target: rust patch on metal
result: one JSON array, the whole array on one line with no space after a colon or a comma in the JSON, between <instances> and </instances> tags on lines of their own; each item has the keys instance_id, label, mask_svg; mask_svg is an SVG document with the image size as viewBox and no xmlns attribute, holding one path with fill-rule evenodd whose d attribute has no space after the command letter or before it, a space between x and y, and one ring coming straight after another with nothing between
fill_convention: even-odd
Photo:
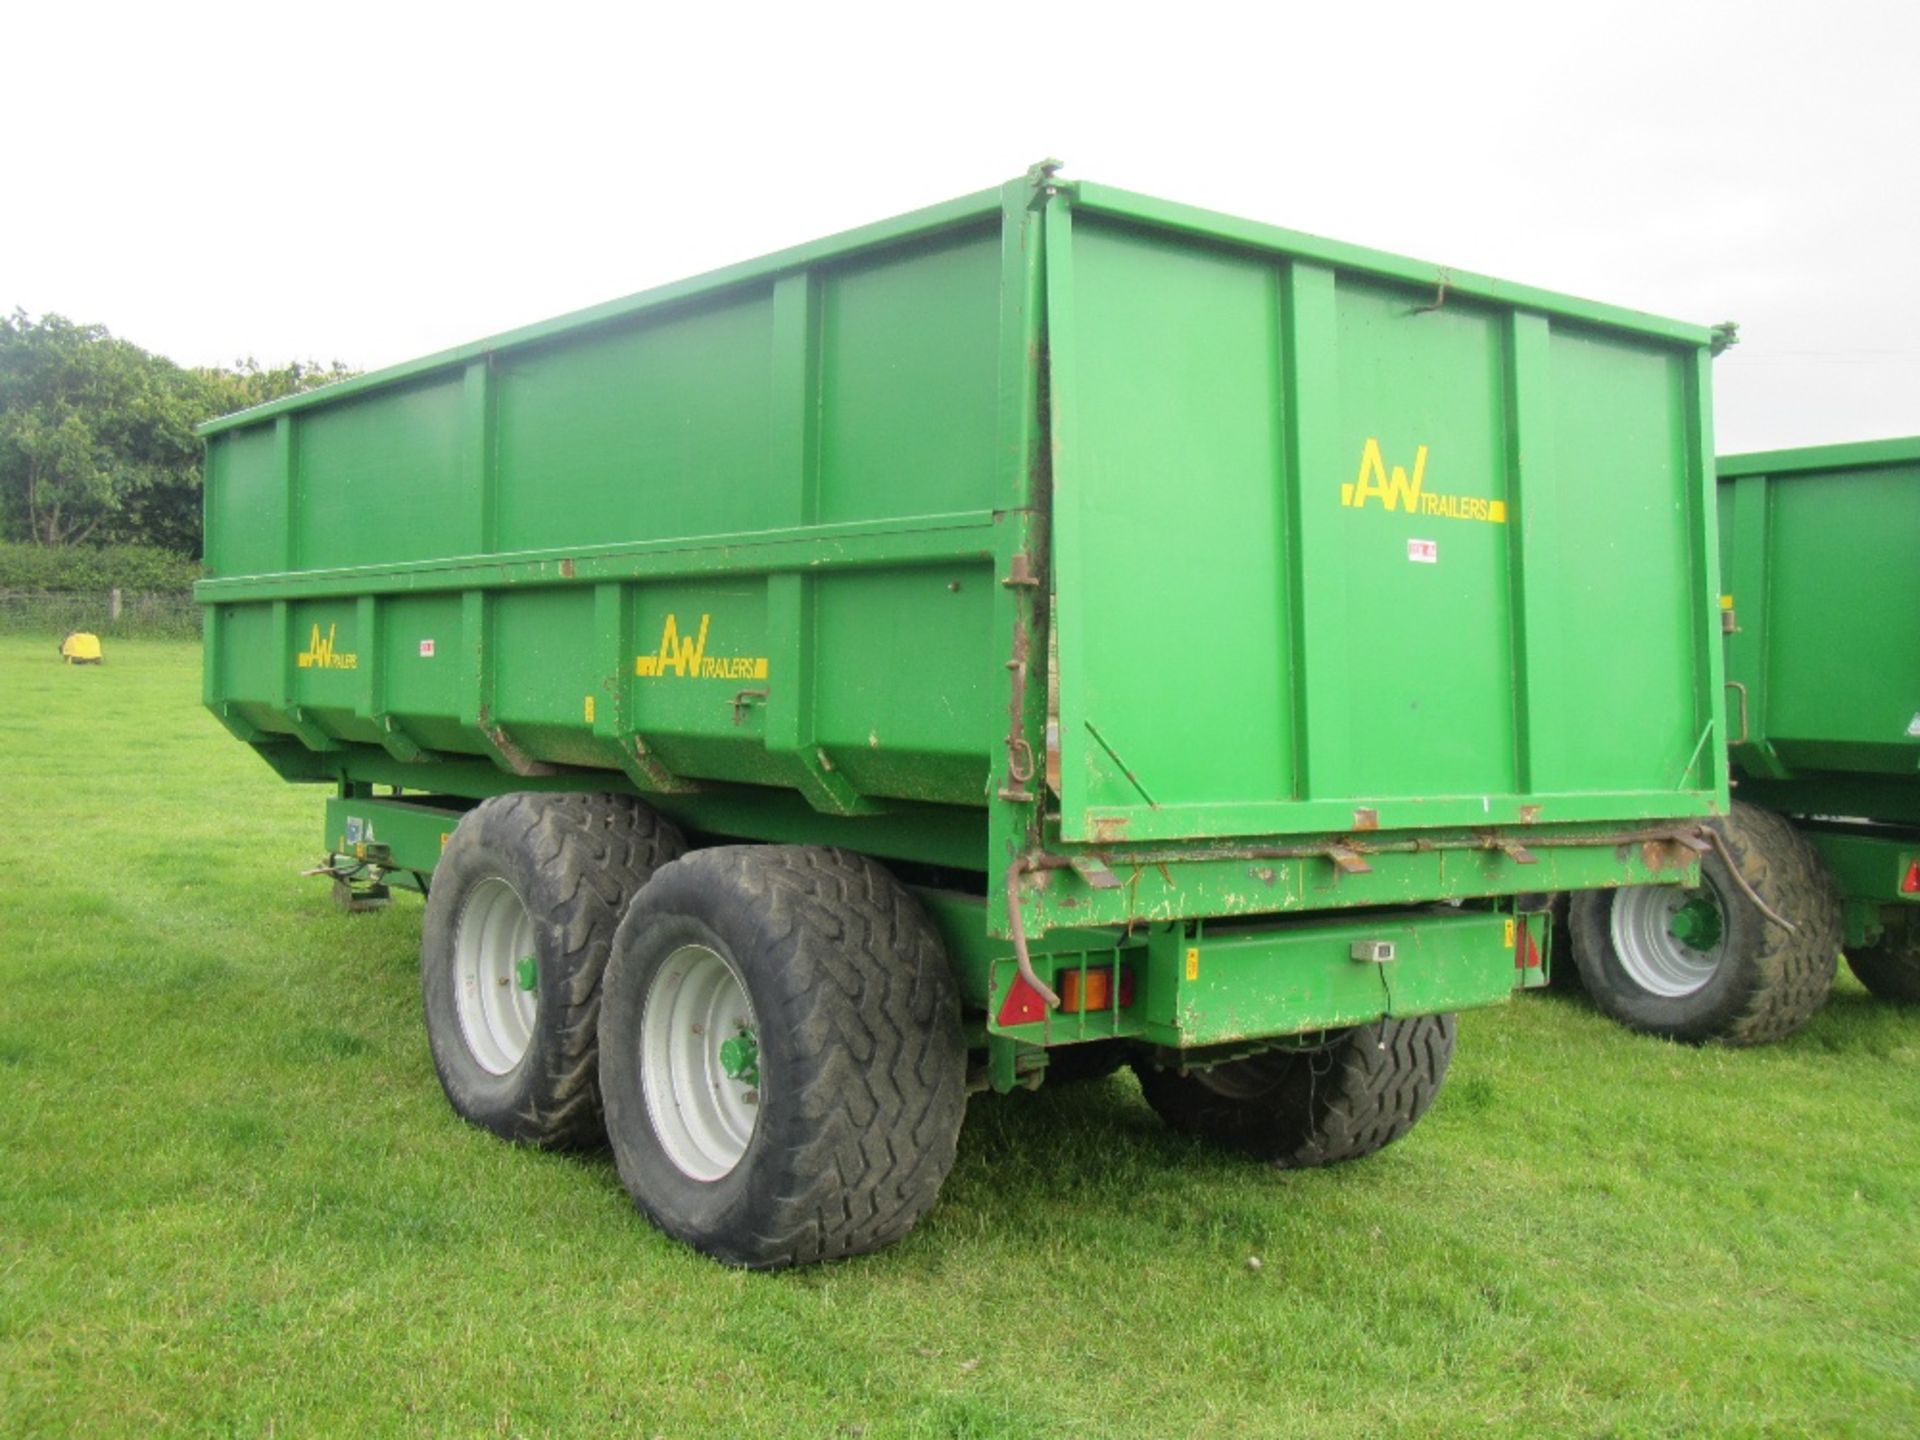
<instances>
[{"instance_id":1,"label":"rust patch on metal","mask_svg":"<svg viewBox=\"0 0 1920 1440\"><path fill-rule=\"evenodd\" d=\"M1532 824L1538 821L1542 807L1537 804L1529 804L1519 807L1519 820L1523 823Z\"/></svg>"},{"instance_id":2,"label":"rust patch on metal","mask_svg":"<svg viewBox=\"0 0 1920 1440\"><path fill-rule=\"evenodd\" d=\"M576 572L575 560L569 558L563 558L559 563L560 572L563 577L569 579L575 578Z\"/></svg>"},{"instance_id":3,"label":"rust patch on metal","mask_svg":"<svg viewBox=\"0 0 1920 1440\"><path fill-rule=\"evenodd\" d=\"M1076 855L1070 859L1071 868L1093 889L1117 889L1121 883L1108 866L1098 856Z\"/></svg>"},{"instance_id":4,"label":"rust patch on metal","mask_svg":"<svg viewBox=\"0 0 1920 1440\"><path fill-rule=\"evenodd\" d=\"M490 723L490 713L483 708L479 718L482 731L499 760L512 773L521 777L551 776L560 773L557 767L528 756L502 727Z\"/></svg>"},{"instance_id":5,"label":"rust patch on metal","mask_svg":"<svg viewBox=\"0 0 1920 1440\"><path fill-rule=\"evenodd\" d=\"M1494 846L1517 864L1528 865L1537 863L1538 857L1524 845L1510 837L1496 836L1493 841Z\"/></svg>"},{"instance_id":6,"label":"rust patch on metal","mask_svg":"<svg viewBox=\"0 0 1920 1440\"><path fill-rule=\"evenodd\" d=\"M1710 846L1692 837L1676 836L1649 839L1641 848L1640 857L1642 863L1650 872L1682 871L1695 862Z\"/></svg>"},{"instance_id":7,"label":"rust patch on metal","mask_svg":"<svg viewBox=\"0 0 1920 1440\"><path fill-rule=\"evenodd\" d=\"M1361 807L1354 810L1353 829L1363 831L1377 830L1379 826L1379 818L1377 808Z\"/></svg>"},{"instance_id":8,"label":"rust patch on metal","mask_svg":"<svg viewBox=\"0 0 1920 1440\"><path fill-rule=\"evenodd\" d=\"M1356 875L1371 873L1372 868L1360 851L1353 847L1339 844L1335 844L1327 847L1323 852L1328 859L1332 861L1339 872Z\"/></svg>"},{"instance_id":9,"label":"rust patch on metal","mask_svg":"<svg viewBox=\"0 0 1920 1440\"><path fill-rule=\"evenodd\" d=\"M636 772L636 778L642 779L656 790L665 793L689 793L700 789L696 783L683 779L666 768L653 754L640 736L636 735L630 739L631 771Z\"/></svg>"},{"instance_id":10,"label":"rust patch on metal","mask_svg":"<svg viewBox=\"0 0 1920 1440\"><path fill-rule=\"evenodd\" d=\"M1096 841L1102 843L1120 842L1125 841L1130 822L1128 816L1095 816L1092 821Z\"/></svg>"}]
</instances>

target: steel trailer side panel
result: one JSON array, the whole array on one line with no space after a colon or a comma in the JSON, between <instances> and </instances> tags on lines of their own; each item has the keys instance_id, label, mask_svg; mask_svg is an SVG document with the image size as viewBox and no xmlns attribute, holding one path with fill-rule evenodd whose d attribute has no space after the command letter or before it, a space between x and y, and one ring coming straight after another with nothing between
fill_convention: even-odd
<instances>
[{"instance_id":1,"label":"steel trailer side panel","mask_svg":"<svg viewBox=\"0 0 1920 1440\"><path fill-rule=\"evenodd\" d=\"M1720 527L1724 592L1734 628L1727 641L1729 683L1733 688L1734 761L1753 781L1868 776L1888 803L1902 790L1907 811L1920 799L1920 531L1920 438L1725 458L1721 466ZM1837 797L1832 813L1859 814L1859 796Z\"/></svg>"},{"instance_id":2,"label":"steel trailer side panel","mask_svg":"<svg viewBox=\"0 0 1920 1440\"><path fill-rule=\"evenodd\" d=\"M402 759L482 755L525 777L566 765L624 772L638 787L682 792L706 780L796 787L829 813L857 813L871 797L979 805L1003 705L993 636L995 513L1006 482L1000 459L1001 214L997 209L925 233L532 341L212 435L208 476L212 621L225 638L209 697L235 718L319 750L375 745Z\"/></svg>"},{"instance_id":3,"label":"steel trailer side panel","mask_svg":"<svg viewBox=\"0 0 1920 1440\"><path fill-rule=\"evenodd\" d=\"M1725 805L1712 553L1704 540L1710 484L1703 348L1350 271L1256 243L1210 243L1111 201L1092 209L1056 200L1048 252L1055 462L1062 834L1095 843L1466 825L1629 820L1708 813Z\"/></svg>"}]
</instances>

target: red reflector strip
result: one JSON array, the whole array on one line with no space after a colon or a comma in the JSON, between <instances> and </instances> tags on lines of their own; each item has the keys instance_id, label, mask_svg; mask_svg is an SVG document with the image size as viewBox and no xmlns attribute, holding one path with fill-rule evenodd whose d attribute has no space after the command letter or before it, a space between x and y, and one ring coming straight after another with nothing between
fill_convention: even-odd
<instances>
[{"instance_id":1,"label":"red reflector strip","mask_svg":"<svg viewBox=\"0 0 1920 1440\"><path fill-rule=\"evenodd\" d=\"M1910 864L1901 882L1900 888L1902 893L1909 894L1920 894L1920 860L1916 860Z\"/></svg>"}]
</instances>

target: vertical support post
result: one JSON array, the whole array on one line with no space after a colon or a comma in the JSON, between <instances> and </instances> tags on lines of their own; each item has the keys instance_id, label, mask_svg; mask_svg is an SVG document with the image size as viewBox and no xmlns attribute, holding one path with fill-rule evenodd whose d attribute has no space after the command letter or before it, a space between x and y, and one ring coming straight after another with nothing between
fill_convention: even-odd
<instances>
[{"instance_id":1,"label":"vertical support post","mask_svg":"<svg viewBox=\"0 0 1920 1440\"><path fill-rule=\"evenodd\" d=\"M461 618L461 666L462 724L484 736L495 724L493 712L493 683L492 606L490 593L483 589L470 589L462 593Z\"/></svg>"},{"instance_id":2,"label":"vertical support post","mask_svg":"<svg viewBox=\"0 0 1920 1440\"><path fill-rule=\"evenodd\" d=\"M1556 634L1564 633L1559 613L1557 551L1563 531L1558 511L1558 494L1552 483L1551 416L1545 411L1550 391L1551 327L1544 316L1514 310L1506 318L1503 333L1506 437L1506 498L1511 660L1513 675L1515 789L1522 794L1536 794L1556 788L1542 779L1559 773L1564 757L1542 748L1541 740L1558 732L1545 711L1547 688L1541 662Z\"/></svg>"},{"instance_id":3,"label":"vertical support post","mask_svg":"<svg viewBox=\"0 0 1920 1440\"><path fill-rule=\"evenodd\" d=\"M817 519L816 413L817 409L817 293L811 274L804 271L780 277L774 284L772 299L771 490L781 503L770 524L801 527ZM763 738L768 751L798 756L811 745L814 676L812 662L812 587L808 577L783 572L765 578L768 653L793 668L769 675Z\"/></svg>"},{"instance_id":4,"label":"vertical support post","mask_svg":"<svg viewBox=\"0 0 1920 1440\"><path fill-rule=\"evenodd\" d=\"M274 669L275 683L269 699L272 709L282 714L289 714L294 706L297 641L293 630L291 601L276 598L271 603L272 630L278 650L278 658Z\"/></svg>"},{"instance_id":5,"label":"vertical support post","mask_svg":"<svg viewBox=\"0 0 1920 1440\"><path fill-rule=\"evenodd\" d=\"M1056 501L1054 465L1060 452L1070 453L1070 200L1043 177L1011 182L1002 189L997 409L996 434L999 470L995 507L993 634L1009 661L998 683L998 712L1008 716L1008 741L994 755L988 780L988 895L1009 893L1004 881L1010 866L1041 844L1046 795L1045 744L1053 557L1048 523ZM988 935L1003 938L1011 934L1008 909L991 901L985 909ZM1062 617L1061 664L1071 665L1077 639ZM1015 757L1023 747L1030 763L1023 779ZM1062 794L1073 794L1074 776L1062 775ZM1036 913L1028 932L1036 938L1045 930ZM1052 410L1043 412L1042 392L1051 396Z\"/></svg>"},{"instance_id":6,"label":"vertical support post","mask_svg":"<svg viewBox=\"0 0 1920 1440\"><path fill-rule=\"evenodd\" d=\"M607 658L607 680L598 696L591 728L597 739L615 746L633 727L628 714L634 656L632 651L630 609L624 602L624 585L615 581L596 584L594 588L594 633L599 652Z\"/></svg>"},{"instance_id":7,"label":"vertical support post","mask_svg":"<svg viewBox=\"0 0 1920 1440\"><path fill-rule=\"evenodd\" d=\"M385 709L382 693L385 681L385 658L381 623L384 618L374 594L366 593L357 597L355 604L355 622L356 642L360 658L356 676L358 693L355 702L355 715L375 721Z\"/></svg>"},{"instance_id":8,"label":"vertical support post","mask_svg":"<svg viewBox=\"0 0 1920 1440\"><path fill-rule=\"evenodd\" d=\"M818 745L815 728L816 678L815 576L785 571L765 578L768 649L778 668L768 677L762 738L768 752L786 759L795 783L817 810L835 814L872 814L880 808L860 795L835 768L832 758ZM810 271L781 276L773 287L771 398L771 474L783 503L776 522L801 528L816 523L819 515L818 426L820 315L819 289Z\"/></svg>"},{"instance_id":9,"label":"vertical support post","mask_svg":"<svg viewBox=\"0 0 1920 1440\"><path fill-rule=\"evenodd\" d=\"M202 613L202 632L203 704L224 716L226 679L226 606L216 604L204 606Z\"/></svg>"},{"instance_id":10,"label":"vertical support post","mask_svg":"<svg viewBox=\"0 0 1920 1440\"><path fill-rule=\"evenodd\" d=\"M810 271L783 274L773 285L771 328L771 471L778 510L767 518L770 526L797 527L814 524L818 517L818 380L820 313L818 288Z\"/></svg>"},{"instance_id":11,"label":"vertical support post","mask_svg":"<svg viewBox=\"0 0 1920 1440\"><path fill-rule=\"evenodd\" d=\"M1708 743L1700 748L1692 768L1695 788L1714 790L1723 801L1728 796L1724 641L1721 637L1718 604L1720 589L1716 493L1717 479L1713 454L1711 350L1701 345L1683 372L1682 387L1686 413L1694 417L1686 432L1686 470L1691 566L1695 607L1692 626L1696 684L1695 727L1708 733Z\"/></svg>"},{"instance_id":12,"label":"vertical support post","mask_svg":"<svg viewBox=\"0 0 1920 1440\"><path fill-rule=\"evenodd\" d=\"M1345 451L1338 432L1337 319L1335 277L1331 269L1294 260L1282 274L1282 338L1286 466L1292 481L1287 498L1289 549L1286 562L1291 584L1296 799L1339 799L1351 790L1348 735L1351 645L1343 572L1325 561L1347 549L1338 536L1345 514L1325 496L1356 458ZM1311 570L1304 562L1309 555L1318 560Z\"/></svg>"},{"instance_id":13,"label":"vertical support post","mask_svg":"<svg viewBox=\"0 0 1920 1440\"><path fill-rule=\"evenodd\" d=\"M697 784L672 774L653 752L640 730L632 668L635 662L632 610L625 582L613 581L594 585L594 633L601 653L609 658L608 679L597 699L591 727L594 735L638 788L651 793L685 793L698 789Z\"/></svg>"},{"instance_id":14,"label":"vertical support post","mask_svg":"<svg viewBox=\"0 0 1920 1440\"><path fill-rule=\"evenodd\" d=\"M300 498L299 471L294 416L282 413L274 420L274 438L277 469L284 482L285 504L285 528L282 569L290 572L299 568L300 546L299 528Z\"/></svg>"},{"instance_id":15,"label":"vertical support post","mask_svg":"<svg viewBox=\"0 0 1920 1440\"><path fill-rule=\"evenodd\" d=\"M496 386L491 352L466 364L462 400L462 470L478 506L473 525L473 552L484 554L493 553L499 549L496 425Z\"/></svg>"},{"instance_id":16,"label":"vertical support post","mask_svg":"<svg viewBox=\"0 0 1920 1440\"><path fill-rule=\"evenodd\" d=\"M1787 778L1791 771L1780 763L1769 742L1769 637L1771 602L1771 477L1759 474L1739 475L1721 494L1721 501L1731 512L1728 572L1722 583L1733 597L1736 629L1726 640L1726 670L1744 689L1745 743L1739 747L1742 769L1769 778ZM1728 740L1740 738L1737 727Z\"/></svg>"}]
</instances>

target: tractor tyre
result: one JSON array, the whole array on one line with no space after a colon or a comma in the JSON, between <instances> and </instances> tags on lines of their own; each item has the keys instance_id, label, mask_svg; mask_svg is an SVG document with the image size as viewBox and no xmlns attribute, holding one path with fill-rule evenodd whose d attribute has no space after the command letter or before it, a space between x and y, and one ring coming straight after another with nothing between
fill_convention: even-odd
<instances>
[{"instance_id":1,"label":"tractor tyre","mask_svg":"<svg viewBox=\"0 0 1920 1440\"><path fill-rule=\"evenodd\" d=\"M1321 1047L1301 1050L1279 1049L1184 1074L1140 1060L1133 1064L1148 1103L1170 1127L1252 1153L1282 1168L1319 1167L1368 1155L1407 1134L1431 1104L1448 1069L1456 1035L1453 1014L1382 1019L1342 1032Z\"/></svg>"},{"instance_id":2,"label":"tractor tyre","mask_svg":"<svg viewBox=\"0 0 1920 1440\"><path fill-rule=\"evenodd\" d=\"M460 819L433 874L423 924L421 981L429 1047L447 1099L459 1116L508 1140L550 1148L591 1147L604 1139L597 1071L597 1025L602 971L620 918L655 869L686 849L679 831L635 798L604 794L516 793L484 801Z\"/></svg>"},{"instance_id":3,"label":"tractor tyre","mask_svg":"<svg viewBox=\"0 0 1920 1440\"><path fill-rule=\"evenodd\" d=\"M1836 970L1841 934L1840 899L1816 851L1785 819L1765 809L1736 802L1729 817L1714 822L1747 885L1795 928L1790 932L1771 922L1752 904L1717 850L1703 857L1698 887L1650 885L1575 894L1570 907L1571 948L1585 988L1600 1010L1628 1028L1684 1042L1753 1045L1779 1040L1801 1028L1824 1005Z\"/></svg>"},{"instance_id":4,"label":"tractor tyre","mask_svg":"<svg viewBox=\"0 0 1920 1440\"><path fill-rule=\"evenodd\" d=\"M663 868L636 898L615 935L600 1022L601 1089L618 1170L636 1206L660 1229L725 1264L772 1269L871 1252L900 1239L932 1205L952 1164L966 1103L966 1053L958 995L943 943L915 897L872 860L832 849L773 845L720 847L698 851Z\"/></svg>"}]
</instances>

